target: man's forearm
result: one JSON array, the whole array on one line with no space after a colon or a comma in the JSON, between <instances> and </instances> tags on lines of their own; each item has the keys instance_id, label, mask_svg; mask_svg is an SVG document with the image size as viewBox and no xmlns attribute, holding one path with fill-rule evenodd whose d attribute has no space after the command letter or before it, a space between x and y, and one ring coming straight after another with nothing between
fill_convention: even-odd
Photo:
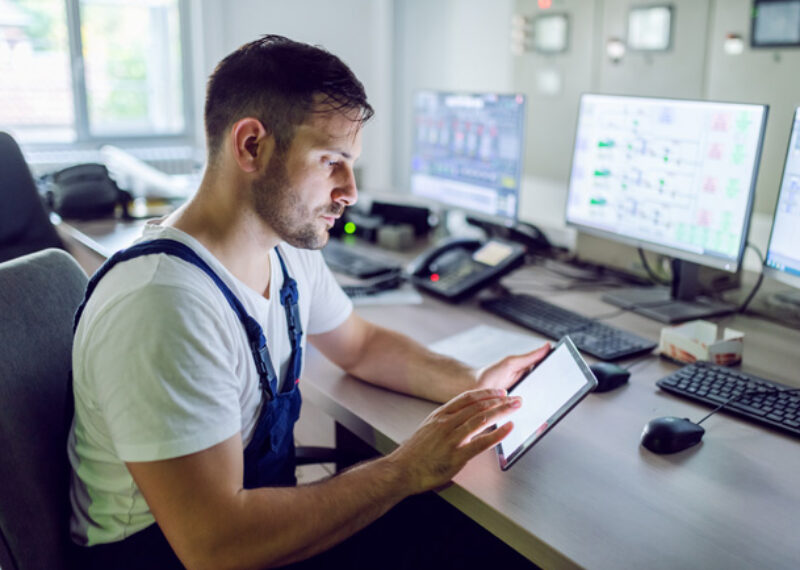
<instances>
[{"instance_id":1,"label":"man's forearm","mask_svg":"<svg viewBox=\"0 0 800 570\"><path fill-rule=\"evenodd\" d=\"M185 560L190 567L245 568L282 565L307 558L328 549L373 522L398 502L417 490L409 489L401 471L390 457L383 457L354 467L336 476L314 484L283 488L262 488L239 491L229 504L221 506L215 517L218 523L213 531L213 546L194 559Z\"/></svg>"},{"instance_id":2,"label":"man's forearm","mask_svg":"<svg viewBox=\"0 0 800 570\"><path fill-rule=\"evenodd\" d=\"M476 384L475 370L451 358L432 352L407 336L378 326L374 326L365 342L361 357L356 364L346 370L351 374L368 382L400 392L427 399L436 402L445 402L463 391L474 388Z\"/></svg>"}]
</instances>

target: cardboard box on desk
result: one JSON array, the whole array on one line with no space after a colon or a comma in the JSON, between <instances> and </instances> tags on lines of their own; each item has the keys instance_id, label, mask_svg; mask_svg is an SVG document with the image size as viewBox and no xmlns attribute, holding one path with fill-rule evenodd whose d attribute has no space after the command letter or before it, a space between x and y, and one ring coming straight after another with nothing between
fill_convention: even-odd
<instances>
[{"instance_id":1,"label":"cardboard box on desk","mask_svg":"<svg viewBox=\"0 0 800 570\"><path fill-rule=\"evenodd\" d=\"M691 363L697 360L703 360L717 364L730 366L738 364L742 361L744 333L730 328L723 328L720 338L717 324L702 320L696 320L673 327L665 327L661 330L659 350L662 355L680 362Z\"/></svg>"}]
</instances>

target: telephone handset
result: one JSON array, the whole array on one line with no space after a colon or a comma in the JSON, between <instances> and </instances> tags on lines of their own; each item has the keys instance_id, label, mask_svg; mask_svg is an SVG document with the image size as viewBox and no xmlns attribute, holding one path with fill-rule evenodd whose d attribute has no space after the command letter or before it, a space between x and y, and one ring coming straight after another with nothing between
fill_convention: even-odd
<instances>
[{"instance_id":1,"label":"telephone handset","mask_svg":"<svg viewBox=\"0 0 800 570\"><path fill-rule=\"evenodd\" d=\"M526 249L519 244L495 238L487 240L479 240L468 238L449 238L420 255L408 268L411 281L418 287L452 302L457 302L475 293L482 288L493 283L523 264Z\"/></svg>"}]
</instances>

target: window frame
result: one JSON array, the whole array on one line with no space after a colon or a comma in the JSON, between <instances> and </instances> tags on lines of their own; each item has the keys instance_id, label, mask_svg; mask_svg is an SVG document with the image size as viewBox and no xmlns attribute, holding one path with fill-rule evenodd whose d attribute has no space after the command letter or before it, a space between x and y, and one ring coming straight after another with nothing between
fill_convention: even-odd
<instances>
[{"instance_id":1,"label":"window frame","mask_svg":"<svg viewBox=\"0 0 800 570\"><path fill-rule=\"evenodd\" d=\"M73 97L75 139L67 143L32 142L24 144L25 148L41 150L72 148L96 148L104 144L129 143L140 146L159 145L193 145L195 133L191 51L191 4L190 0L178 0L181 57L182 95L184 126L182 132L171 134L138 134L92 135L89 123L88 103L82 40L80 30L81 17L80 12L80 0L64 0L66 15L71 82Z\"/></svg>"}]
</instances>

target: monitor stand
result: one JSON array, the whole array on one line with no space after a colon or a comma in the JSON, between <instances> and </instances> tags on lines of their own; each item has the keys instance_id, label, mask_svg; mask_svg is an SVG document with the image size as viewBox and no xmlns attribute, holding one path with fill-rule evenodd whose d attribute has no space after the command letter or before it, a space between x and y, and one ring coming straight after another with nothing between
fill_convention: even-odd
<instances>
[{"instance_id":1,"label":"monitor stand","mask_svg":"<svg viewBox=\"0 0 800 570\"><path fill-rule=\"evenodd\" d=\"M672 263L673 281L671 288L661 287L624 289L605 294L601 299L611 304L637 313L660 322L668 324L697 319L719 316L735 312L737 306L698 295L700 289L698 277L699 265L690 262L674 259Z\"/></svg>"}]
</instances>

